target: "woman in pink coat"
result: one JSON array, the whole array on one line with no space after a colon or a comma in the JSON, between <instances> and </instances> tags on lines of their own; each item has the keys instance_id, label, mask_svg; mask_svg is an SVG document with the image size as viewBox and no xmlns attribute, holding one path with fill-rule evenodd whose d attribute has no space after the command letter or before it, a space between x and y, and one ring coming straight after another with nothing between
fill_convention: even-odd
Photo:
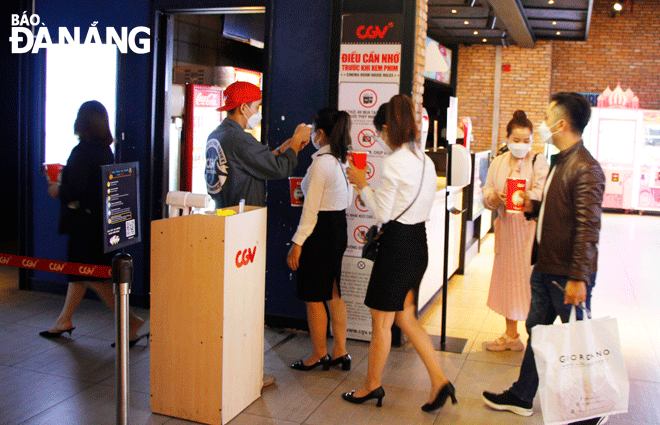
<instances>
[{"instance_id":1,"label":"woman in pink coat","mask_svg":"<svg viewBox=\"0 0 660 425\"><path fill-rule=\"evenodd\" d=\"M526 320L530 307L531 293L530 278L532 270L531 261L531 254L536 228L536 221L528 221L522 213L506 212L506 181L508 177L527 179L526 194L533 200L541 200L544 186L549 167L544 156L531 151L533 125L524 112L518 109L513 115L513 119L507 124L507 143L508 151L494 159L489 168L486 183L483 188L484 206L490 210L496 210L498 216L494 223L495 233L495 254L487 306L506 318L506 331L501 337L488 343L486 349L492 351L522 351L524 347L517 330L518 321Z\"/></svg>"}]
</instances>

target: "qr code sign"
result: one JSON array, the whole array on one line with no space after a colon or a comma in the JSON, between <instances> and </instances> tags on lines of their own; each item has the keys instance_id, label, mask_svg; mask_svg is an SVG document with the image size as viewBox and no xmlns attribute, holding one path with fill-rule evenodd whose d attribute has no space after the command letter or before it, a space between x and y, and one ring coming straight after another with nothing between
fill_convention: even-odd
<instances>
[{"instance_id":1,"label":"qr code sign","mask_svg":"<svg viewBox=\"0 0 660 425\"><path fill-rule=\"evenodd\" d=\"M126 237L131 237L135 235L135 219L131 219L133 220L128 220L126 223Z\"/></svg>"}]
</instances>

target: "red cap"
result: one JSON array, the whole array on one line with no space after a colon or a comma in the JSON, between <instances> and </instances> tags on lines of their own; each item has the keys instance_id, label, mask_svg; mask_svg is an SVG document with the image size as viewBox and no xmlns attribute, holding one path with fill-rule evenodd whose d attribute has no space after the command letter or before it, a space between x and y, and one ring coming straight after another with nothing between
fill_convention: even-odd
<instances>
[{"instance_id":1,"label":"red cap","mask_svg":"<svg viewBox=\"0 0 660 425\"><path fill-rule=\"evenodd\" d=\"M261 91L257 86L251 83L242 81L236 81L230 85L224 90L223 97L224 105L216 110L221 111L229 111L241 105L241 104L253 102L261 99Z\"/></svg>"}]
</instances>

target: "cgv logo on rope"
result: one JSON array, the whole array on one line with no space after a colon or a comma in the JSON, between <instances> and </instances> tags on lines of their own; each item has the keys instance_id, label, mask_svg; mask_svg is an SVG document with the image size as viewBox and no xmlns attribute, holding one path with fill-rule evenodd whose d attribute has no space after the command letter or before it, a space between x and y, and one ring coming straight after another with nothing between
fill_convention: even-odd
<instances>
[{"instance_id":1,"label":"cgv logo on rope","mask_svg":"<svg viewBox=\"0 0 660 425\"><path fill-rule=\"evenodd\" d=\"M238 269L243 266L247 266L248 264L253 262L256 254L256 246L252 249L246 249L242 251L239 250L236 256L235 262Z\"/></svg>"}]
</instances>

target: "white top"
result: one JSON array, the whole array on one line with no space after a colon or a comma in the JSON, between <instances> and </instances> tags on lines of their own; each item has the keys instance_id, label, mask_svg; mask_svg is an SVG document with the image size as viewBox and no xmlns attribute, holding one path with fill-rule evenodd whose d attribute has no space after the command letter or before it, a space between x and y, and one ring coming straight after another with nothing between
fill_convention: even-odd
<instances>
[{"instance_id":1,"label":"white top","mask_svg":"<svg viewBox=\"0 0 660 425\"><path fill-rule=\"evenodd\" d=\"M325 145L312 155L313 160L301 184L301 188L305 197L302 213L298 227L292 241L297 244L302 246L307 238L311 235L316 225L319 211L339 211L347 209L351 204L353 196L352 186L348 184L345 174L346 162L341 167L339 160L330 154L330 145Z\"/></svg>"},{"instance_id":2,"label":"white top","mask_svg":"<svg viewBox=\"0 0 660 425\"><path fill-rule=\"evenodd\" d=\"M369 186L362 188L362 198L373 213L377 221L384 224L394 219L410 205L418 192L421 182L422 188L416 201L397 221L403 224L415 224L429 220L430 213L437 188L437 179L435 167L433 161L420 150L416 148L414 152L410 150L410 144L406 143L384 159L383 164L383 171L381 175L380 187L374 192ZM424 178L422 183L422 176L423 158L425 158Z\"/></svg>"},{"instance_id":3,"label":"white top","mask_svg":"<svg viewBox=\"0 0 660 425\"><path fill-rule=\"evenodd\" d=\"M542 225L543 221L545 205L546 196L551 183L554 176L555 171L557 167L553 167L547 179L543 193L543 200L541 204L536 233L536 239L538 244L542 243L541 242Z\"/></svg>"}]
</instances>

